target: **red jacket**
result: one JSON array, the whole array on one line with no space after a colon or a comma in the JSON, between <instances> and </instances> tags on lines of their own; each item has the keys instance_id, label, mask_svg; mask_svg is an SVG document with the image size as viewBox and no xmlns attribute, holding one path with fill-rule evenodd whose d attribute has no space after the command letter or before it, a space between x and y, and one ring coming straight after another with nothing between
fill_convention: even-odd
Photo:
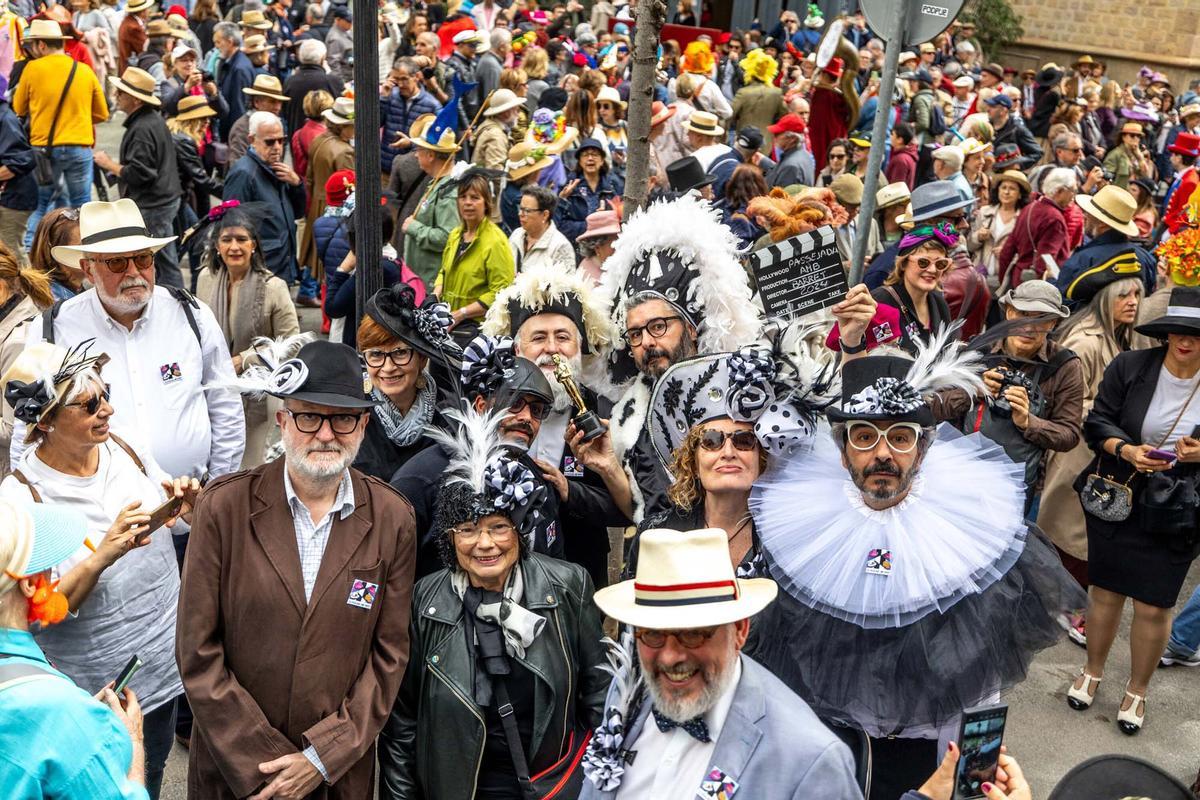
<instances>
[{"instance_id":1,"label":"red jacket","mask_svg":"<svg viewBox=\"0 0 1200 800\"><path fill-rule=\"evenodd\" d=\"M810 110L807 137L810 142L815 162L815 170L819 173L825 165L827 152L830 144L833 140L847 137L849 130L847 118L849 110L846 100L839 92L823 87L813 87L810 98Z\"/></svg>"},{"instance_id":2,"label":"red jacket","mask_svg":"<svg viewBox=\"0 0 1200 800\"><path fill-rule=\"evenodd\" d=\"M914 188L916 178L919 152L917 143L911 143L901 149L893 149L890 156L885 175L889 183L904 182L908 187L910 191Z\"/></svg>"},{"instance_id":3,"label":"red jacket","mask_svg":"<svg viewBox=\"0 0 1200 800\"><path fill-rule=\"evenodd\" d=\"M1170 233L1174 234L1188 224L1187 215L1187 204L1192 194L1200 183L1200 175L1195 166L1185 168L1180 177L1180 182L1170 196L1164 218L1164 222Z\"/></svg>"},{"instance_id":4,"label":"red jacket","mask_svg":"<svg viewBox=\"0 0 1200 800\"><path fill-rule=\"evenodd\" d=\"M1041 196L1021 210L1015 222L1014 228L998 255L998 276L1002 283L1011 265L1015 270L1009 285L1014 288L1021 283L1021 270L1032 269L1040 279L1047 268L1042 256L1048 256L1060 265L1068 258L1071 252L1068 239L1067 225L1063 209L1046 197Z\"/></svg>"}]
</instances>

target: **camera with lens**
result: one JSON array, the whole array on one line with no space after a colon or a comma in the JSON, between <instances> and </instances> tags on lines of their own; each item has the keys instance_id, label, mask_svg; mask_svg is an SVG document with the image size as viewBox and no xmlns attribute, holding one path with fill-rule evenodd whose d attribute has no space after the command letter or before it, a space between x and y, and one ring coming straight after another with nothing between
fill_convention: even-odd
<instances>
[{"instance_id":1,"label":"camera with lens","mask_svg":"<svg viewBox=\"0 0 1200 800\"><path fill-rule=\"evenodd\" d=\"M202 82L215 82L215 77L213 73L209 71L202 71L201 74L202 78Z\"/></svg>"},{"instance_id":2,"label":"camera with lens","mask_svg":"<svg viewBox=\"0 0 1200 800\"><path fill-rule=\"evenodd\" d=\"M1038 386L1025 373L1004 365L992 368L1001 374L1001 385L996 397L992 400L992 412L994 416L1009 419L1012 414L1012 407L1005 394L1010 387L1019 387L1024 389L1030 400L1030 406L1032 407L1035 394L1039 392Z\"/></svg>"}]
</instances>

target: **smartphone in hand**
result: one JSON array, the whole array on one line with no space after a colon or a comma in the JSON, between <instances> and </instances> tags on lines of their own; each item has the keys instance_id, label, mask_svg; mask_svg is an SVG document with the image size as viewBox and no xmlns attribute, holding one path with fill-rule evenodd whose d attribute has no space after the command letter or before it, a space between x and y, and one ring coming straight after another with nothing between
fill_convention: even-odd
<instances>
[{"instance_id":1,"label":"smartphone in hand","mask_svg":"<svg viewBox=\"0 0 1200 800\"><path fill-rule=\"evenodd\" d=\"M1174 450L1156 449L1152 449L1146 453L1146 457L1168 462L1173 462L1178 460L1178 455Z\"/></svg>"},{"instance_id":2,"label":"smartphone in hand","mask_svg":"<svg viewBox=\"0 0 1200 800\"><path fill-rule=\"evenodd\" d=\"M171 497L151 512L149 521L146 524L148 529L137 538L143 539L148 536L161 527L172 517L176 516L183 504L183 497Z\"/></svg>"},{"instance_id":3,"label":"smartphone in hand","mask_svg":"<svg viewBox=\"0 0 1200 800\"><path fill-rule=\"evenodd\" d=\"M1008 709L1006 703L997 705L977 707L963 712L958 742L961 753L954 784L953 800L973 800L986 797L982 787L984 783L993 783L995 779Z\"/></svg>"},{"instance_id":4,"label":"smartphone in hand","mask_svg":"<svg viewBox=\"0 0 1200 800\"><path fill-rule=\"evenodd\" d=\"M144 664L136 654L128 661L115 680L113 690L118 697L122 694L132 678Z\"/></svg>"}]
</instances>

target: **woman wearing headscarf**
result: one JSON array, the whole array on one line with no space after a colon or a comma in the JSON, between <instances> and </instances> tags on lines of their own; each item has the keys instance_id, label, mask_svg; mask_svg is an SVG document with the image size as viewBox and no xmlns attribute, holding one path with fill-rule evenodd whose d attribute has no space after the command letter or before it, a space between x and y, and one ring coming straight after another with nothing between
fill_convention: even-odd
<instances>
[{"instance_id":1,"label":"woman wearing headscarf","mask_svg":"<svg viewBox=\"0 0 1200 800\"><path fill-rule=\"evenodd\" d=\"M92 339L69 349L43 342L25 349L0 380L17 418L27 425L27 449L0 486L0 497L12 500L70 506L87 517L88 536L83 545L55 565L61 578L57 588L67 600L57 624L39 634L39 644L57 669L88 690L98 690L112 680L135 654L144 665L131 682L145 711L146 788L150 798L157 799L166 762L174 740L176 698L184 693L174 657L179 575L172 535L177 519L187 522L200 484L193 478L170 479L147 453L140 453L109 432L109 421L114 413L101 370L108 356L88 353ZM178 505L154 514L169 498L177 498ZM75 613L69 620L62 619L68 610Z\"/></svg>"},{"instance_id":2,"label":"woman wearing headscarf","mask_svg":"<svg viewBox=\"0 0 1200 800\"><path fill-rule=\"evenodd\" d=\"M229 346L235 372L240 375L247 367L261 362L258 346L261 338L285 340L300 333L297 313L286 282L271 273L265 263L256 226L247 210L235 207L221 212L212 227L197 283L197 294L212 310ZM246 426L246 444L241 467L246 470L265 462L269 437L275 429L274 417L269 408L273 401L243 397Z\"/></svg>"},{"instance_id":3,"label":"woman wearing headscarf","mask_svg":"<svg viewBox=\"0 0 1200 800\"><path fill-rule=\"evenodd\" d=\"M598 665L606 663L601 616L592 599L593 584L582 566L532 553L529 538L543 491L527 468L497 450L496 419L453 410L446 413L459 436L436 436L451 455L450 471L438 494L433 527L446 568L421 580L414 591L409 663L393 712L380 737L381 800L421 797L427 800L525 800L522 780L534 775L533 788L540 797L561 784L561 798L577 797L583 778L579 763L590 730L599 722L609 681ZM434 739L455 743L453 747L432 746Z\"/></svg>"}]
</instances>

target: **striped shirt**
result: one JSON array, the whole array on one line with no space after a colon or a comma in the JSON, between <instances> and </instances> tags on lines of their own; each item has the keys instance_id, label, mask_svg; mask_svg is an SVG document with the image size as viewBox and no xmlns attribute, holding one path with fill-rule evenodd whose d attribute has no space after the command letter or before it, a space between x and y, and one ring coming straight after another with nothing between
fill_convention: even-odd
<instances>
[{"instance_id":1,"label":"striped shirt","mask_svg":"<svg viewBox=\"0 0 1200 800\"><path fill-rule=\"evenodd\" d=\"M293 518L303 580L306 601L310 599L333 524L335 512L343 520L354 511L355 502L349 470L344 472L334 503L320 521L314 522L308 509L298 497L293 488L288 469L284 469L285 492Z\"/></svg>"}]
</instances>

